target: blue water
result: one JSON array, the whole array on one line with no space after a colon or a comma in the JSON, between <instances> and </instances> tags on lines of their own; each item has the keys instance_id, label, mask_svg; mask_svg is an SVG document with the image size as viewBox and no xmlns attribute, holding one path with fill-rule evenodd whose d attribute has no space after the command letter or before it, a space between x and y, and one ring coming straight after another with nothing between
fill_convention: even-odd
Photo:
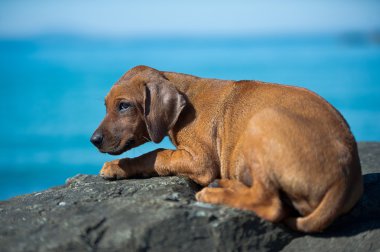
<instances>
[{"instance_id":1,"label":"blue water","mask_svg":"<svg viewBox=\"0 0 380 252\"><path fill-rule=\"evenodd\" d=\"M100 153L90 144L89 138L105 113L103 102L104 96L115 81L127 70L135 65L144 64L160 69L187 73L205 77L228 79L254 79L300 86L308 88L323 96L344 114L358 141L380 141L380 45L365 39L347 41L339 36L253 37L227 38L222 37L111 39L85 38L66 36L42 36L30 39L0 39L0 172L0 199L5 199L16 195L33 192L64 183L65 179L78 173L97 174L104 161L114 158ZM130 151L122 156L134 157L158 147L152 143ZM173 147L166 138L160 147Z\"/></svg>"}]
</instances>

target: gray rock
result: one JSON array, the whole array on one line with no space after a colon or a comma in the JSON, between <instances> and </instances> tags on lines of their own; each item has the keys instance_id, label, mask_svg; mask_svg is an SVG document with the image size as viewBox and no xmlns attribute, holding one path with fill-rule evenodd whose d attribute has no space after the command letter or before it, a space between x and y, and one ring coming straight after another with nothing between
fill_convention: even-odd
<instances>
[{"instance_id":1,"label":"gray rock","mask_svg":"<svg viewBox=\"0 0 380 252\"><path fill-rule=\"evenodd\" d=\"M251 251L255 250L264 251L377 251L380 247L380 172L379 163L380 143L361 143L359 147L364 173L373 173L364 175L365 191L363 198L350 213L338 219L326 232L316 235L305 235L293 232L280 224L273 224L260 219L250 212L196 202L193 195L200 188L188 179L179 177L169 177L115 181L105 181L98 176L78 175L68 180L64 186L56 187L43 192L20 196L0 202L0 251Z\"/></svg>"},{"instance_id":2,"label":"gray rock","mask_svg":"<svg viewBox=\"0 0 380 252\"><path fill-rule=\"evenodd\" d=\"M380 143L378 142L360 142L358 145L359 152L362 168L363 175L364 174L380 172L380 146L379 148Z\"/></svg>"}]
</instances>

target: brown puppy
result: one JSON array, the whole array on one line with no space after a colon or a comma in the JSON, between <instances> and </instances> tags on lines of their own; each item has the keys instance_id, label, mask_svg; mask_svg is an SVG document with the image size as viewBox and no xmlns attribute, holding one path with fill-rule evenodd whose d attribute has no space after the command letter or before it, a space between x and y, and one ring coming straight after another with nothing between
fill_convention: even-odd
<instances>
[{"instance_id":1,"label":"brown puppy","mask_svg":"<svg viewBox=\"0 0 380 252\"><path fill-rule=\"evenodd\" d=\"M105 163L100 173L106 179L122 179L137 175L151 176L184 175L204 186L213 183L196 194L197 200L210 203L224 204L237 208L251 210L264 219L275 222L284 221L293 229L305 232L318 232L326 228L335 218L351 209L361 196L363 190L361 170L356 143L345 120L330 104L315 94L305 89L295 87L252 81L229 81L199 78L194 76L169 72L163 72L144 66L138 66L128 71L112 88L106 98L107 113L103 121L90 139L101 151L111 154L119 154L150 140L158 144L167 134L177 149L173 150L159 149L133 159L126 158ZM298 214L292 217L291 212Z\"/></svg>"}]
</instances>

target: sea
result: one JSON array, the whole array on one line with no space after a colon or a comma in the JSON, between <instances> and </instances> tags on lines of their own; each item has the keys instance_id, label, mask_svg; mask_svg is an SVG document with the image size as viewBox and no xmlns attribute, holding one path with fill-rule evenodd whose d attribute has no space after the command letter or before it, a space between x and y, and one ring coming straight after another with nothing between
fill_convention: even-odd
<instances>
[{"instance_id":1,"label":"sea","mask_svg":"<svg viewBox=\"0 0 380 252\"><path fill-rule=\"evenodd\" d=\"M380 141L380 41L364 34L337 34L277 36L164 36L119 38L86 37L75 35L50 34L25 38L0 38L0 201L23 194L41 191L50 187L64 184L66 179L77 174L97 174L105 161L111 160L116 157L100 153L91 145L89 138L105 115L104 98L111 86L129 69L137 65L147 65L158 69L184 73L211 78L242 80L258 80L305 87L319 94L332 104L344 115L358 141ZM120 156L135 157L157 148L175 148L166 137L161 144L148 143Z\"/></svg>"}]
</instances>

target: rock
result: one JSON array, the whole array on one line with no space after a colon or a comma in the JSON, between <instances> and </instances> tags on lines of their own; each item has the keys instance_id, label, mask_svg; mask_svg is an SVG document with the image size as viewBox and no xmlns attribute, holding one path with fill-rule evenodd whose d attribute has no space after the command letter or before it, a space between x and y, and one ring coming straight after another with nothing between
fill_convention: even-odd
<instances>
[{"instance_id":1,"label":"rock","mask_svg":"<svg viewBox=\"0 0 380 252\"><path fill-rule=\"evenodd\" d=\"M363 174L373 173L380 172L380 143L378 142L360 142L358 145L359 152L362 169Z\"/></svg>"},{"instance_id":2,"label":"rock","mask_svg":"<svg viewBox=\"0 0 380 252\"><path fill-rule=\"evenodd\" d=\"M179 177L169 177L115 181L105 181L98 176L78 175L68 180L64 186L52 188L46 191L17 197L0 202L0 251L251 251L255 250L264 251L374 251L380 248L380 188L380 173L373 173L364 175L365 193L357 206L348 214L338 219L326 232L316 235L306 235L293 232L281 224L273 224L260 219L250 212L196 202L193 195L200 188L188 179ZM362 143L359 147L365 173L379 172L379 159L380 143Z\"/></svg>"}]
</instances>

